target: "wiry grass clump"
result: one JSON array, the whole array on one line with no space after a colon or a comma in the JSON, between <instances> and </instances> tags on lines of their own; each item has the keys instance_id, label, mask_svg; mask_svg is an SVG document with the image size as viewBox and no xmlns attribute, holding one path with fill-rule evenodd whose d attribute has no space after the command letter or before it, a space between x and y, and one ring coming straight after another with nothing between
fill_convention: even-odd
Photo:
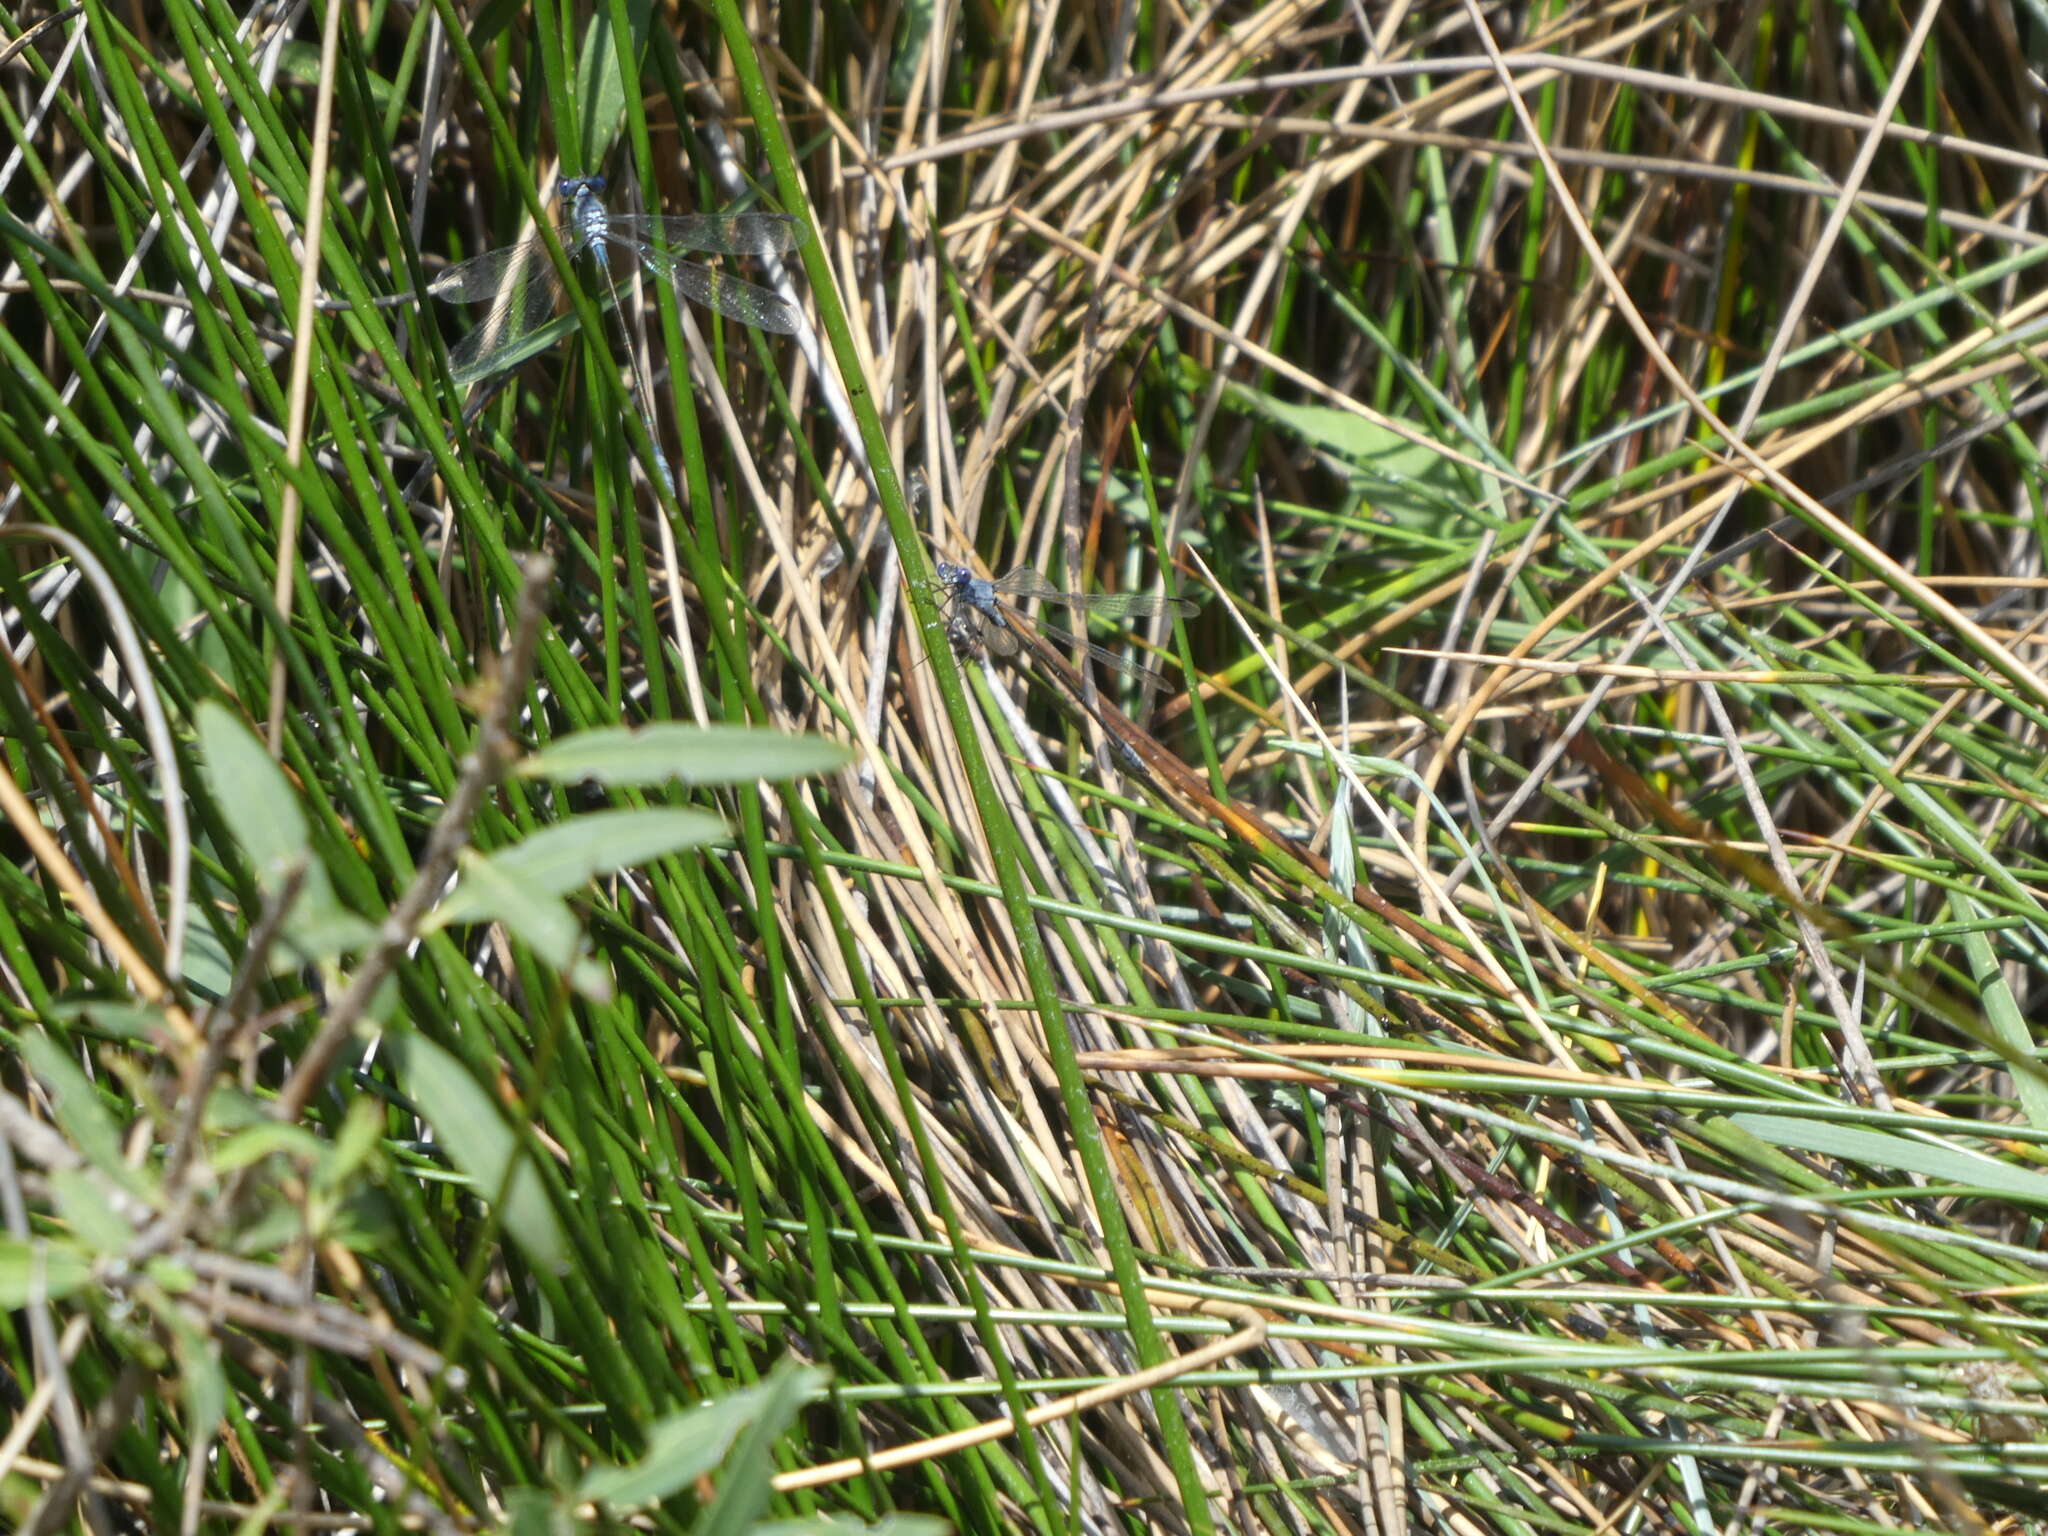
<instances>
[{"instance_id":1,"label":"wiry grass clump","mask_svg":"<svg viewBox=\"0 0 2048 1536\"><path fill-rule=\"evenodd\" d=\"M14 1529L746 1529L766 1517L937 1518L970 1533L2044 1529L2044 1295L2044 576L2040 17L2028 7L1635 9L646 6L106 7L8 12L0 392L8 649L0 916L0 1315L13 1429L0 1442L0 1495ZM470 392L449 380L446 344L482 315L412 301L442 268L553 219L557 177L604 172L615 210L783 209L812 235L790 264L727 267L804 300L808 332L765 337L644 286L607 314L585 286L560 343ZM1201 605L1097 640L1168 674L1139 681L1027 636L1021 666L953 653L933 558ZM659 722L754 728L760 735L599 734Z\"/></svg>"}]
</instances>

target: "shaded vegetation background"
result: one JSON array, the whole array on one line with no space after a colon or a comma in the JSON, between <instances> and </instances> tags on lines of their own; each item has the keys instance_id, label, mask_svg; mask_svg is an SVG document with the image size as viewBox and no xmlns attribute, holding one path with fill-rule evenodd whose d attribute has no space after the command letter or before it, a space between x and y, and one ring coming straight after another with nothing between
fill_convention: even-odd
<instances>
[{"instance_id":1,"label":"shaded vegetation background","mask_svg":"<svg viewBox=\"0 0 2048 1536\"><path fill-rule=\"evenodd\" d=\"M964 1532L2040 1529L2044 1444L2043 682L2042 19L2030 6L868 5L107 6L1 9L0 492L5 633L0 1112L0 1501L17 1529L743 1529L756 1518L936 1516ZM446 344L477 316L413 300L438 269L552 219L556 178L601 171L618 209L783 208L815 231L797 262L744 270L805 300L808 335L758 336L645 289L470 399L447 379ZM1196 618L1095 637L1160 665L1163 686L1097 669L1092 705L946 645L931 558L1200 600ZM456 858L625 806L715 810L723 842L578 876L579 940L436 904ZM849 766L807 779L790 763L640 790L518 777L510 761L576 731L667 720L749 724L846 742ZM620 367L630 344L655 382L645 411ZM270 740L280 779L235 753Z\"/></svg>"}]
</instances>

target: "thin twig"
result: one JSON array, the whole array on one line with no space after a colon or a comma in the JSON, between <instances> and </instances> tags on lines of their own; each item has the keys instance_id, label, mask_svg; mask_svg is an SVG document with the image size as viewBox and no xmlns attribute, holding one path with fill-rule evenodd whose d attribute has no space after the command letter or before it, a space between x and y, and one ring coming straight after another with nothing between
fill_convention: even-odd
<instances>
[{"instance_id":1,"label":"thin twig","mask_svg":"<svg viewBox=\"0 0 2048 1536\"><path fill-rule=\"evenodd\" d=\"M365 956L350 985L336 1003L279 1094L272 1111L279 1120L294 1121L323 1080L343 1044L406 948L448 879L467 837L470 820L515 754L517 745L508 728L526 692L544 614L543 599L553 575L552 563L542 555L527 555L521 561L522 581L516 602L514 642L500 664L472 749L464 760L461 777L434 829L414 880L380 927L377 946Z\"/></svg>"}]
</instances>

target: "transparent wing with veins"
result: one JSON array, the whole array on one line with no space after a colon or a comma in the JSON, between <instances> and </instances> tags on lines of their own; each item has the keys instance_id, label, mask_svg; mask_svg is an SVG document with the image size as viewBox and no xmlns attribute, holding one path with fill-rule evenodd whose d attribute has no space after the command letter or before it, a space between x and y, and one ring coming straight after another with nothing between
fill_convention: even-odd
<instances>
[{"instance_id":1,"label":"transparent wing with veins","mask_svg":"<svg viewBox=\"0 0 2048 1536\"><path fill-rule=\"evenodd\" d=\"M1019 598L1034 599L1109 618L1158 614L1189 615L1196 611L1193 602L1151 593L1083 594L1059 589L1033 567L1018 567L993 583L977 579L964 567L942 562L939 568L940 582L954 608L957 622L948 621L956 647L967 632L994 657L1014 657L1022 647L1022 639L1003 614L1000 602ZM1041 620L1031 620L1037 634L1053 646L1077 647L1104 667L1143 680L1163 683L1167 680L1156 670Z\"/></svg>"},{"instance_id":2,"label":"transparent wing with veins","mask_svg":"<svg viewBox=\"0 0 2048 1536\"><path fill-rule=\"evenodd\" d=\"M1184 617L1196 613L1196 606L1187 600L1154 593L1083 594L1058 588L1032 566L1018 566L992 584L996 594L1012 600L1026 599L1061 605L1073 610L1110 619L1167 614Z\"/></svg>"},{"instance_id":3,"label":"transparent wing with veins","mask_svg":"<svg viewBox=\"0 0 2048 1536\"><path fill-rule=\"evenodd\" d=\"M797 308L774 292L679 257L682 250L739 255L763 255L792 251L803 241L803 227L788 215L751 212L679 216L605 215L595 237L569 226L558 233L572 261L601 252L606 270L590 291L603 309L614 305L635 264L673 287L683 297L746 324L788 335L801 329ZM454 303L490 302L485 319L450 350L451 371L457 382L472 382L524 358L550 341L563 306L563 278L550 258L543 235L536 234L444 269L428 286L429 293Z\"/></svg>"}]
</instances>

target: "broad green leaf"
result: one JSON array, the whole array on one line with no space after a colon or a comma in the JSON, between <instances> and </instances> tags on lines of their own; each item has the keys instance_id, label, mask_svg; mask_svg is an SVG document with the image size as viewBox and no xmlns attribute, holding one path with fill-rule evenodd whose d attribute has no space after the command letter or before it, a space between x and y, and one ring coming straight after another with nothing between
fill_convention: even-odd
<instances>
[{"instance_id":1,"label":"broad green leaf","mask_svg":"<svg viewBox=\"0 0 2048 1536\"><path fill-rule=\"evenodd\" d=\"M352 1100L340 1131L322 1157L314 1175L313 1183L315 1190L325 1192L341 1189L356 1171L375 1154L381 1143L384 1131L383 1110L377 1100L368 1095Z\"/></svg>"},{"instance_id":2,"label":"broad green leaf","mask_svg":"<svg viewBox=\"0 0 2048 1536\"><path fill-rule=\"evenodd\" d=\"M316 85L320 78L320 49L312 42L296 41L286 43L279 53L279 67L281 73L308 86ZM394 93L393 83L369 69L359 69L354 78L365 83L371 100L381 113L391 105Z\"/></svg>"},{"instance_id":3,"label":"broad green leaf","mask_svg":"<svg viewBox=\"0 0 2048 1536\"><path fill-rule=\"evenodd\" d=\"M132 1193L148 1200L153 1195L153 1180L121 1156L121 1131L81 1069L49 1035L40 1029L26 1029L19 1036L20 1051L51 1096L57 1121L67 1138L90 1165Z\"/></svg>"},{"instance_id":4,"label":"broad green leaf","mask_svg":"<svg viewBox=\"0 0 2048 1536\"><path fill-rule=\"evenodd\" d=\"M1936 1146L1903 1137L1849 1125L1772 1114L1738 1113L1730 1121L1771 1144L1912 1173L1943 1182L1973 1186L2014 1199L2048 1204L2048 1175L2011 1166L1960 1146Z\"/></svg>"},{"instance_id":5,"label":"broad green leaf","mask_svg":"<svg viewBox=\"0 0 2048 1536\"><path fill-rule=\"evenodd\" d=\"M599 874L644 864L672 852L717 841L728 834L724 822L710 813L686 809L648 808L588 813L536 832L519 843L476 862L445 901L436 918L443 923L469 921L485 914L502 882L547 896L564 896L578 890ZM472 890L470 875L486 868L495 879Z\"/></svg>"},{"instance_id":6,"label":"broad green leaf","mask_svg":"<svg viewBox=\"0 0 2048 1536\"><path fill-rule=\"evenodd\" d=\"M566 969L575 957L582 933L575 916L566 903L550 893L527 888L508 875L495 861L470 853L463 859L459 886L429 917L425 925L430 931L463 922L502 921L536 952L538 958L557 969Z\"/></svg>"},{"instance_id":7,"label":"broad green leaf","mask_svg":"<svg viewBox=\"0 0 2048 1536\"><path fill-rule=\"evenodd\" d=\"M360 1184L341 1199L322 1231L322 1240L332 1240L356 1252L372 1254L387 1250L392 1242L403 1240L395 1206L382 1191L366 1184Z\"/></svg>"},{"instance_id":8,"label":"broad green leaf","mask_svg":"<svg viewBox=\"0 0 2048 1536\"><path fill-rule=\"evenodd\" d=\"M773 1448L805 1403L823 1391L830 1377L816 1368L800 1367L785 1358L758 1388L767 1395L728 1459L716 1495L696 1528L697 1536L742 1536L751 1531L768 1501L773 1470Z\"/></svg>"},{"instance_id":9,"label":"broad green leaf","mask_svg":"<svg viewBox=\"0 0 2048 1536\"><path fill-rule=\"evenodd\" d=\"M250 861L260 887L268 896L278 891L301 865L306 872L285 924L284 939L273 959L276 968L288 968L366 947L375 940L375 927L340 904L314 847L292 783L242 722L222 705L205 700L194 714L206 779L216 801L231 817L232 834Z\"/></svg>"},{"instance_id":10,"label":"broad green leaf","mask_svg":"<svg viewBox=\"0 0 2048 1536\"><path fill-rule=\"evenodd\" d=\"M584 934L574 913L562 898L531 887L510 876L493 860L470 854L463 860L461 883L448 901L430 915L425 926L431 931L456 922L500 921L544 963L567 974L578 993L597 1002L610 999L610 974L578 956Z\"/></svg>"},{"instance_id":11,"label":"broad green leaf","mask_svg":"<svg viewBox=\"0 0 2048 1536\"><path fill-rule=\"evenodd\" d=\"M233 1233L232 1250L241 1255L273 1255L305 1236L303 1213L299 1207L276 1201L261 1208L253 1218L245 1217Z\"/></svg>"},{"instance_id":12,"label":"broad green leaf","mask_svg":"<svg viewBox=\"0 0 2048 1536\"><path fill-rule=\"evenodd\" d=\"M323 875L320 901L307 901L303 893L285 925L284 940L272 971L291 968L301 963L325 960L372 947L377 937L375 926L339 904Z\"/></svg>"},{"instance_id":13,"label":"broad green leaf","mask_svg":"<svg viewBox=\"0 0 2048 1536\"><path fill-rule=\"evenodd\" d=\"M90 1279L89 1260L71 1245L43 1239L25 1242L9 1237L0 1237L0 1310L15 1310L35 1298L60 1299L83 1288Z\"/></svg>"},{"instance_id":14,"label":"broad green leaf","mask_svg":"<svg viewBox=\"0 0 2048 1536\"><path fill-rule=\"evenodd\" d=\"M758 1420L775 1422L769 1441L781 1433L802 1403L823 1390L828 1374L814 1369L793 1369L785 1365L759 1384L707 1402L656 1422L648 1431L646 1452L632 1464L593 1468L579 1484L578 1499L602 1500L618 1514L660 1502L718 1466L742 1432Z\"/></svg>"},{"instance_id":15,"label":"broad green leaf","mask_svg":"<svg viewBox=\"0 0 2048 1536\"><path fill-rule=\"evenodd\" d=\"M312 1161L324 1155L326 1148L320 1138L302 1126L267 1120L228 1137L211 1153L210 1160L218 1171L226 1172L252 1165L273 1152L300 1156Z\"/></svg>"},{"instance_id":16,"label":"broad green leaf","mask_svg":"<svg viewBox=\"0 0 2048 1536\"><path fill-rule=\"evenodd\" d=\"M891 59L888 87L890 102L899 104L904 101L919 75L920 64L934 20L936 0L906 0L899 10L899 41L890 51Z\"/></svg>"},{"instance_id":17,"label":"broad green leaf","mask_svg":"<svg viewBox=\"0 0 2048 1536\"><path fill-rule=\"evenodd\" d=\"M179 1365L180 1384L188 1412L187 1434L194 1438L211 1433L226 1412L227 1385L218 1342L193 1328L177 1315L176 1309L166 1308L163 1315L169 1324Z\"/></svg>"},{"instance_id":18,"label":"broad green leaf","mask_svg":"<svg viewBox=\"0 0 2048 1536\"><path fill-rule=\"evenodd\" d=\"M610 6L601 4L594 7L592 17L586 29L576 71L576 101L582 106L581 144L586 163L585 173L602 164L623 125L626 84L621 76L618 49L612 28ZM626 52L636 61L641 57L646 38L652 0L627 0L626 11L631 38Z\"/></svg>"},{"instance_id":19,"label":"broad green leaf","mask_svg":"<svg viewBox=\"0 0 2048 1536\"><path fill-rule=\"evenodd\" d=\"M1988 1025L1997 1041L2022 1059L2009 1062L2021 1108L2029 1124L2036 1130L2048 1129L2048 1079L2044 1079L2042 1062L2034 1054L2039 1045L2019 1006L1988 933L1977 929L1960 935ZM1960 921L1975 921L1980 911L1964 892L1951 892L1951 902Z\"/></svg>"},{"instance_id":20,"label":"broad green leaf","mask_svg":"<svg viewBox=\"0 0 2048 1536\"><path fill-rule=\"evenodd\" d=\"M99 1177L87 1169L72 1167L51 1170L49 1180L60 1211L79 1240L95 1254L108 1255L125 1252L134 1241L135 1228L121 1213Z\"/></svg>"},{"instance_id":21,"label":"broad green leaf","mask_svg":"<svg viewBox=\"0 0 2048 1536\"><path fill-rule=\"evenodd\" d=\"M588 955L577 959L569 970L570 984L578 995L590 1001L602 1003L610 1001L614 994L613 979L609 970Z\"/></svg>"},{"instance_id":22,"label":"broad green leaf","mask_svg":"<svg viewBox=\"0 0 2048 1536\"><path fill-rule=\"evenodd\" d=\"M232 986L234 973L233 961L221 939L205 921L195 921L188 929L182 968L183 983L200 996L216 1000L225 996Z\"/></svg>"},{"instance_id":23,"label":"broad green leaf","mask_svg":"<svg viewBox=\"0 0 2048 1536\"><path fill-rule=\"evenodd\" d=\"M178 1260L160 1256L151 1259L144 1265L144 1272L152 1283L174 1297L192 1294L199 1288L200 1282L195 1272L186 1264Z\"/></svg>"},{"instance_id":24,"label":"broad green leaf","mask_svg":"<svg viewBox=\"0 0 2048 1536\"><path fill-rule=\"evenodd\" d=\"M150 1040L159 1037L165 1026L163 1009L157 1006L123 999L95 999L87 998L60 1002L45 1008L45 1015L59 1022L82 1020L94 1030L123 1039Z\"/></svg>"},{"instance_id":25,"label":"broad green leaf","mask_svg":"<svg viewBox=\"0 0 2048 1536\"><path fill-rule=\"evenodd\" d=\"M791 779L834 770L851 760L849 749L823 738L736 726L700 727L657 723L640 729L614 728L580 732L561 739L518 765L518 774L564 782L589 780L609 786L647 786L672 781L695 785Z\"/></svg>"},{"instance_id":26,"label":"broad green leaf","mask_svg":"<svg viewBox=\"0 0 2048 1536\"><path fill-rule=\"evenodd\" d=\"M494 1098L481 1087L460 1060L430 1040L415 1033L395 1045L405 1087L423 1118L432 1126L451 1163L469 1179L475 1191L486 1201L499 1202L502 1228L537 1267L558 1275L566 1268L565 1240L543 1183Z\"/></svg>"},{"instance_id":27,"label":"broad green leaf","mask_svg":"<svg viewBox=\"0 0 2048 1536\"><path fill-rule=\"evenodd\" d=\"M1398 525L1434 533L1445 533L1470 516L1470 499L1461 485L1455 464L1429 446L1415 442L1356 414L1326 406L1293 403L1242 385L1231 384L1230 398L1349 469L1355 489Z\"/></svg>"},{"instance_id":28,"label":"broad green leaf","mask_svg":"<svg viewBox=\"0 0 2048 1536\"><path fill-rule=\"evenodd\" d=\"M206 1130L221 1132L275 1124L267 1104L256 1099L238 1085L222 1083L214 1088L206 1103L204 1123Z\"/></svg>"},{"instance_id":29,"label":"broad green leaf","mask_svg":"<svg viewBox=\"0 0 2048 1536\"><path fill-rule=\"evenodd\" d=\"M486 4L475 10L468 20L468 34L471 47L479 52L487 50L509 29L527 17L530 8L527 0L487 0Z\"/></svg>"},{"instance_id":30,"label":"broad green leaf","mask_svg":"<svg viewBox=\"0 0 2048 1536\"><path fill-rule=\"evenodd\" d=\"M221 704L204 700L195 711L195 725L207 782L218 805L232 818L231 829L266 892L275 890L287 872L301 864L309 866L303 895L310 896L315 879L325 877L313 856L309 831L293 785L241 720Z\"/></svg>"},{"instance_id":31,"label":"broad green leaf","mask_svg":"<svg viewBox=\"0 0 2048 1536\"><path fill-rule=\"evenodd\" d=\"M507 1536L570 1536L580 1528L563 1501L548 1490L528 1487L508 1490L505 1496L506 1520L502 1528Z\"/></svg>"}]
</instances>

